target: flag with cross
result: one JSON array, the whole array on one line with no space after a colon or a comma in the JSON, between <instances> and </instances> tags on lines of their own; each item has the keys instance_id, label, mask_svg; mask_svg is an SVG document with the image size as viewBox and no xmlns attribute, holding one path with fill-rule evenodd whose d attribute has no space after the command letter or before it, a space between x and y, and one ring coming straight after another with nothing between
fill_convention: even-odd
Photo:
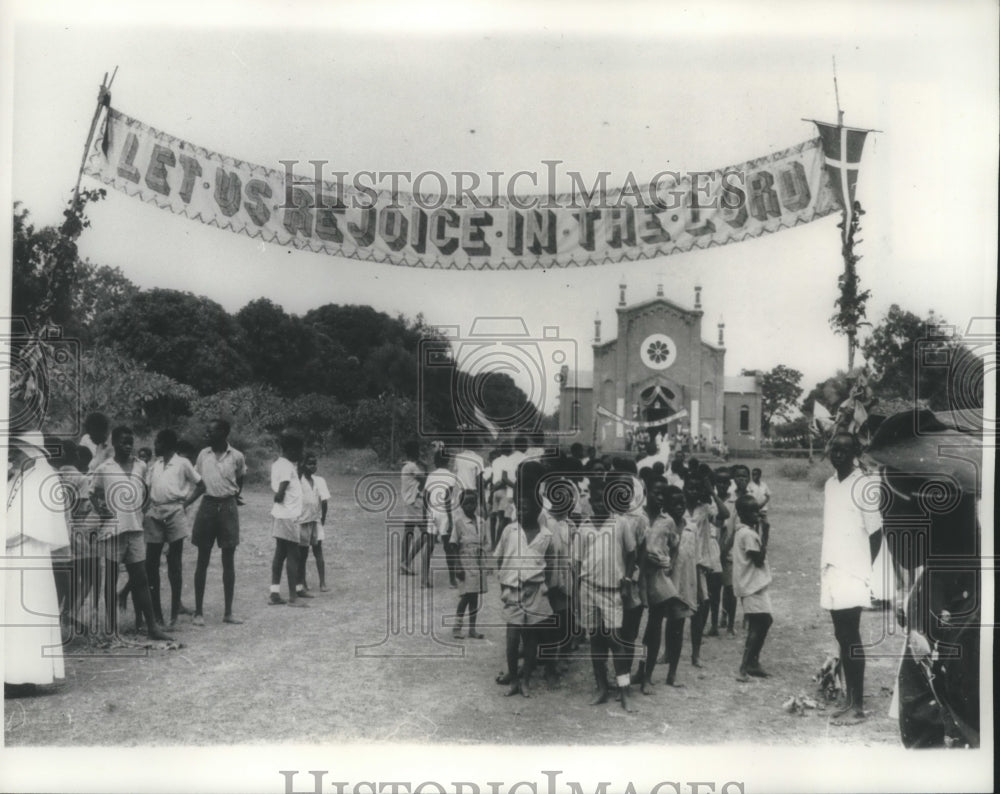
<instances>
[{"instance_id":1,"label":"flag with cross","mask_svg":"<svg viewBox=\"0 0 1000 794\"><path fill-rule=\"evenodd\" d=\"M855 209L855 191L864 143L869 130L855 128L812 120L818 129L825 160L825 169L828 175L831 189L840 202L844 215L842 236L846 244Z\"/></svg>"}]
</instances>

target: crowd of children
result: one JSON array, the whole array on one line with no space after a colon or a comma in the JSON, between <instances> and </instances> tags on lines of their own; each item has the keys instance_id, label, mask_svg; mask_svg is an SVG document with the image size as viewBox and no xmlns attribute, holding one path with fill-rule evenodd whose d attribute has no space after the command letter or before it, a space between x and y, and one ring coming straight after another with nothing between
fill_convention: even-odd
<instances>
[{"instance_id":1,"label":"crowd of children","mask_svg":"<svg viewBox=\"0 0 1000 794\"><path fill-rule=\"evenodd\" d=\"M568 671L576 649L588 646L594 675L594 704L616 697L630 711L633 683L645 694L652 692L657 661L667 664L666 684L677 687L686 624L690 627L691 665L700 667L702 638L734 633L737 604L741 602L748 632L738 679L767 675L759 661L771 621L766 512L771 494L757 471L739 465L713 469L678 450L669 461L602 457L575 444L564 454L546 453L540 437L520 436L482 459L471 441L451 451L438 444L428 473L416 442L408 443L399 486L406 520L399 573L418 576L423 587L434 586L430 561L437 543L443 546L449 581L458 597L452 633L454 639L483 639L476 622L494 573L506 632L506 667L497 678L509 695L531 696L533 672L540 667L551 681ZM151 640L169 641L181 615L191 615L193 625L204 626L205 585L213 547L221 548L225 624L243 623L233 612L236 549L240 543L239 508L246 467L245 457L228 443L230 426L221 418L208 424L204 448L185 447L172 429L160 430L151 449L134 449L134 431L93 414L79 443L51 440L52 464L71 497L65 502L69 545L53 577L65 627L110 643L118 638L118 614L130 592L135 607L137 631L143 628ZM268 604L302 607L314 596L307 583L306 564L312 550L321 593L327 591L323 545L330 493L301 437L287 433L280 437L281 453L271 466L271 533L275 542ZM181 603L184 541L189 537L197 550L193 611ZM161 602L160 564L165 551L170 610ZM118 589L119 565L127 571L127 586ZM287 579L287 599L281 592L283 571ZM201 500L192 522L187 511Z\"/></svg>"},{"instance_id":2,"label":"crowd of children","mask_svg":"<svg viewBox=\"0 0 1000 794\"><path fill-rule=\"evenodd\" d=\"M452 451L436 448L434 470L427 474L415 442L409 444L399 486L408 518L401 574L416 575L411 563L421 554L421 586L433 587L430 560L437 538L443 538L451 585L460 590L453 637L481 638L475 620L489 575L495 571L505 632L506 667L496 679L510 695L532 696L532 674L541 667L551 680L568 671L573 650L587 642L594 675L593 704L606 702L614 692L624 709L633 711L632 686L651 694L657 661L667 663L666 684L677 687L686 623L690 626L691 664L700 668L702 637L735 636L738 605L742 605L747 632L742 662L734 673L739 681L768 676L759 659L771 621L766 510L771 495L759 472L741 465L713 468L678 450L669 461L599 456L574 444L566 454L546 453L538 439L523 435L501 445L483 461L468 440ZM468 615L470 631L462 634L464 616Z\"/></svg>"},{"instance_id":3,"label":"crowd of children","mask_svg":"<svg viewBox=\"0 0 1000 794\"><path fill-rule=\"evenodd\" d=\"M58 491L68 542L53 549L53 577L64 639L83 636L100 646L120 645L119 612L126 609L130 594L136 613L136 632L144 631L150 640L169 643L181 615L190 615L194 626L205 626L204 595L213 548L218 546L222 555L223 623L238 625L244 622L233 613L236 574L235 553L240 541L239 509L246 468L245 456L229 444L230 425L221 418L208 422L203 449L182 441L172 428L157 432L153 448L135 448L135 433L124 424L113 428L107 417L96 412L87 417L80 442L47 437L37 446L59 477ZM281 455L271 468L273 490L272 533L276 540L269 604L299 605L312 596L307 584L305 565L312 550L321 592L328 591L322 546L330 496L325 480L316 473L317 455L304 452L301 438L287 434L281 437ZM184 545L188 537L197 550L194 578L194 609L182 604ZM169 610L163 610L160 570L164 550L170 591ZM287 601L279 593L282 564L287 564L290 592ZM128 582L119 587L120 565L124 565ZM192 520L188 509L201 500Z\"/></svg>"}]
</instances>

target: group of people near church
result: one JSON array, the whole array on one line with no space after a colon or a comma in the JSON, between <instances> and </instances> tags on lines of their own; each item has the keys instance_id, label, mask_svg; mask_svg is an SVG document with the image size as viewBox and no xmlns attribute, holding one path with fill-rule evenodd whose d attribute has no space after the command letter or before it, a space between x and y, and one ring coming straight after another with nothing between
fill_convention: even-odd
<instances>
[{"instance_id":1,"label":"group of people near church","mask_svg":"<svg viewBox=\"0 0 1000 794\"><path fill-rule=\"evenodd\" d=\"M4 678L7 689L53 684L63 677L62 642L86 636L103 648L121 644L117 614L125 610L129 594L135 607L136 631L145 631L149 640L170 643L180 615L191 615L193 625L204 626L204 596L212 550L217 544L222 556L224 624L243 623L232 613L235 584L235 552L240 540L238 506L246 468L244 455L227 443L231 427L223 418L208 422L204 447L199 452L183 445L175 431L167 427L156 434L153 448L135 448L135 432L124 424L112 427L108 417L96 412L88 416L79 442L28 432L14 435L8 460L7 555L33 564L7 576L5 607L6 628ZM189 538L197 550L193 610L181 604L183 543ZM169 611L161 603L160 566L165 551L170 594ZM122 564L128 578L123 588L118 585ZM192 521L187 510L200 499Z\"/></svg>"},{"instance_id":2,"label":"group of people near church","mask_svg":"<svg viewBox=\"0 0 1000 794\"><path fill-rule=\"evenodd\" d=\"M449 582L458 595L452 631L455 640L484 638L476 619L495 574L505 631L505 670L496 678L509 695L531 696L536 669L552 680L567 671L576 649L586 643L592 660L596 704L615 696L626 710L633 710L632 687L651 693L657 663L665 663L667 686L682 686L680 666L687 625L691 666L700 667L703 638L737 634L736 615L742 610L746 641L736 676L741 681L768 676L760 659L772 621L768 509L772 495L759 470L740 465L713 467L677 451L669 460L602 455L576 444L563 453L545 449L541 435L524 435L500 444L484 461L471 441L451 449L435 444L432 468L424 467L417 441L407 442L399 487L405 519L399 562L399 575L418 577L421 587L433 588L432 554L442 543ZM79 444L25 432L12 438L8 466L7 555L36 561L7 578L5 685L48 684L64 676L61 657L41 650L61 643L59 619L86 632L100 627L99 600L104 595L103 635L116 636L118 608L131 592L137 623L154 640L171 642L169 630L183 613L203 627L206 576L215 545L222 553L224 624L243 623L233 612L240 497L247 466L243 455L228 443L230 427L222 418L209 422L201 451L183 450L174 430L159 431L152 450L136 450L133 430L98 414L90 416ZM861 609L868 605L872 562L881 539L879 512L858 509L857 447L852 436L838 436L829 447L835 473L826 484L821 572L821 604L831 613L848 691L843 714L863 719L864 658L859 629ZM322 545L329 493L300 437L286 433L271 469L271 528L275 543L268 604L302 606L312 596L304 574L310 549L316 560L320 591L327 590ZM181 604L183 546L187 537L197 549L193 611ZM169 612L160 603L160 561L165 550L170 591ZM63 495L58 511L44 500L55 482ZM116 587L121 563L129 579L124 591ZM282 569L287 570L288 598L281 597ZM201 501L190 525L187 509ZM36 563L51 558L53 569Z\"/></svg>"},{"instance_id":3,"label":"group of people near church","mask_svg":"<svg viewBox=\"0 0 1000 794\"><path fill-rule=\"evenodd\" d=\"M741 465L713 467L677 452L667 466L653 455L640 458L601 456L575 443L565 454L545 450L539 437L524 435L499 445L484 462L471 442L434 450L434 469L425 470L415 441L408 444L399 488L407 514L399 570L401 575L419 577L420 587L434 587L431 559L436 543L442 542L449 584L460 592L452 637L481 639L476 620L489 577L495 572L506 635L505 670L496 678L509 695L531 696L536 669L552 681L567 671L577 647L587 644L594 670L594 703L604 703L614 694L626 710L633 710L632 687L651 694L657 662L666 662L666 685L677 688L686 624L690 627L691 665L701 667L702 638L736 634L736 614L741 604L746 626L745 646L736 677L741 681L767 676L760 656L772 619L768 557L770 490L759 472Z\"/></svg>"}]
</instances>

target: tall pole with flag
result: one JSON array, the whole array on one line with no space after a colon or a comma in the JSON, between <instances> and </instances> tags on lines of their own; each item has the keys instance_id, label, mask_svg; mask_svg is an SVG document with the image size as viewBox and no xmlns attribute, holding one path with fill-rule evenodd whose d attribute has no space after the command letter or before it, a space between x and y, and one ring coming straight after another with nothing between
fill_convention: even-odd
<instances>
[{"instance_id":1,"label":"tall pole with flag","mask_svg":"<svg viewBox=\"0 0 1000 794\"><path fill-rule=\"evenodd\" d=\"M864 212L855 194L863 147L868 133L876 130L848 127L843 124L844 111L840 108L834 61L834 84L837 101L837 124L808 119L817 126L825 158L825 167L833 193L838 199L842 208L842 220L838 226L841 230L844 271L839 277L840 295L836 301L837 311L830 319L836 333L846 334L848 341L848 371L853 370L859 324L866 315L866 302L870 295L870 290L861 290L856 266L861 257L854 252L854 245L862 241L855 236L860 229L860 218Z\"/></svg>"},{"instance_id":2,"label":"tall pole with flag","mask_svg":"<svg viewBox=\"0 0 1000 794\"><path fill-rule=\"evenodd\" d=\"M109 81L107 72L105 74L98 92L97 103L85 144L82 158L74 190L73 205L74 210L78 208L79 202L80 183L82 178L83 172L100 116L102 112L110 109L111 97L111 87L117 73L118 68L116 65ZM108 147L108 125L102 146L105 155L107 155ZM110 125L109 121L106 115L106 124Z\"/></svg>"}]
</instances>

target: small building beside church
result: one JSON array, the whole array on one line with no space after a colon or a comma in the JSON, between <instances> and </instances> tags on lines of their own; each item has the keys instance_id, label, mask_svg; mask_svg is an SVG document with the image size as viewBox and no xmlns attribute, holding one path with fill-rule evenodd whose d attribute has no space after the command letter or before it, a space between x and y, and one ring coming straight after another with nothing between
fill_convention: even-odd
<instances>
[{"instance_id":1,"label":"small building beside church","mask_svg":"<svg viewBox=\"0 0 1000 794\"><path fill-rule=\"evenodd\" d=\"M725 376L724 323L717 324L717 342L711 343L703 339L701 287L695 287L694 307L689 308L665 297L661 283L652 299L628 305L625 298L625 285L621 283L615 337L606 340L601 337L601 320L595 320L592 371L571 372L564 367L560 390L559 427L565 443L579 442L605 451L629 449L636 435L643 432L654 438L662 433L671 435L685 431L693 438L703 437L707 446L721 440L732 450L758 450L760 443L761 411L761 391L754 376Z\"/></svg>"}]
</instances>

